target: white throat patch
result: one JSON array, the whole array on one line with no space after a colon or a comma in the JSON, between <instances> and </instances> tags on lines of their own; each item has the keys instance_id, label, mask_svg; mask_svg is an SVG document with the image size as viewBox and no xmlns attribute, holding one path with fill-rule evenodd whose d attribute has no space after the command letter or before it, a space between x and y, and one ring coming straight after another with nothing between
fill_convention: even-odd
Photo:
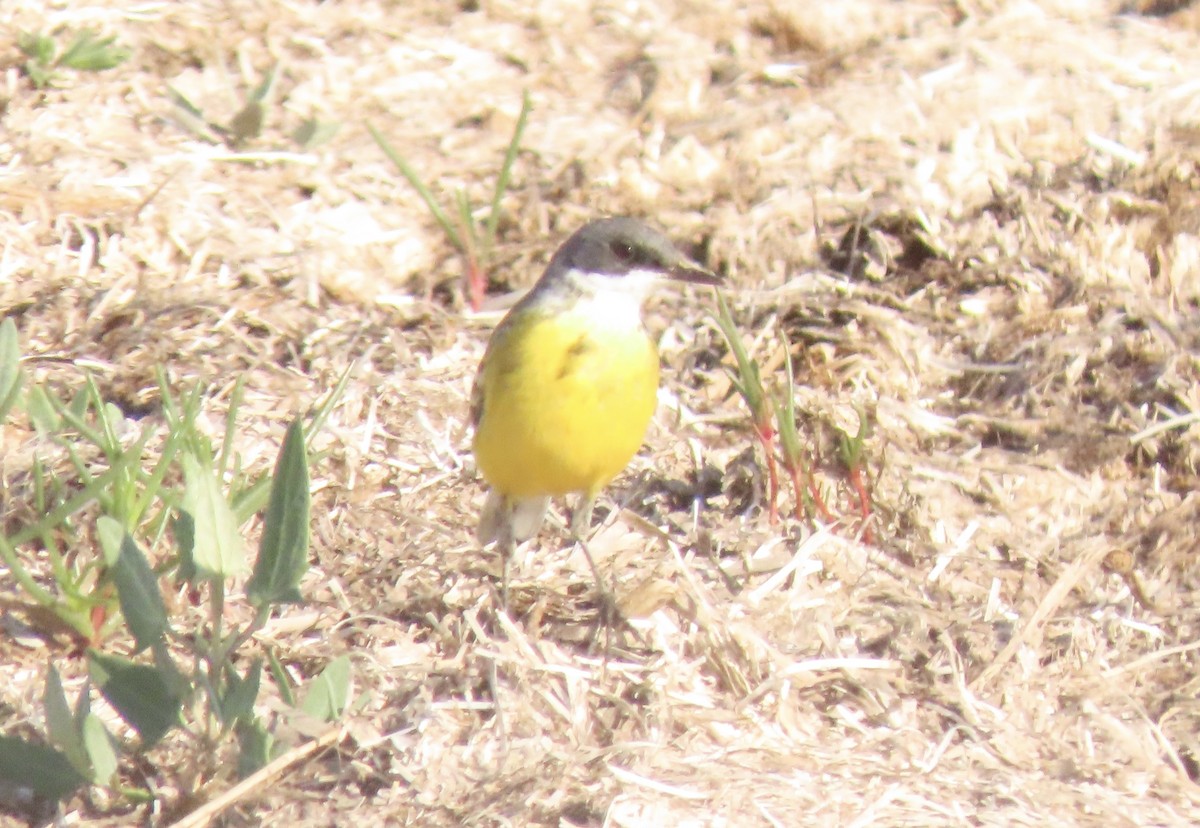
<instances>
[{"instance_id":1,"label":"white throat patch","mask_svg":"<svg viewBox=\"0 0 1200 828\"><path fill-rule=\"evenodd\" d=\"M564 274L565 280L577 290L578 299L573 304L572 313L587 317L591 324L611 328L641 328L641 311L643 303L655 285L663 280L662 273L650 270L634 270L622 276L612 276L573 269Z\"/></svg>"}]
</instances>

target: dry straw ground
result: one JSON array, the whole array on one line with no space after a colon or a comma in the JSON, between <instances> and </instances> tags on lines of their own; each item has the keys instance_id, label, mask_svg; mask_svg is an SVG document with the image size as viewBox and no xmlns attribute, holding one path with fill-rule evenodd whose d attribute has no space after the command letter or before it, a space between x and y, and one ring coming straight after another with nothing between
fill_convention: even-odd
<instances>
[{"instance_id":1,"label":"dry straw ground","mask_svg":"<svg viewBox=\"0 0 1200 828\"><path fill-rule=\"evenodd\" d=\"M220 814L224 825L1182 825L1200 822L1200 616L1195 591L1200 333L1200 39L1189 4L1077 2L677 0L554 2L117 2L6 0L0 7L0 311L16 320L34 376L69 389L88 368L133 417L154 411L153 368L164 364L180 388L197 376L213 385L213 430L235 377L250 374L239 451L265 468L288 422L356 364L350 388L320 440L308 603L284 613L260 636L301 679L348 652L365 702L336 744ZM603 653L588 567L552 527L517 555L513 620L494 614L495 560L471 539L482 494L468 448L467 391L495 314L467 315L457 294L460 264L364 128L377 125L441 193L462 185L482 204L527 88L534 106L503 222L492 293L528 286L555 245L585 219L610 212L647 216L729 278L737 320L777 378L781 331L796 349L803 434L830 461L830 435L862 406L876 424L866 446L875 482L876 544L858 543L853 529L767 524L744 411L718 365L729 357L706 317L711 296L663 297L648 314L665 360L663 399L643 450L602 503L595 551L633 619ZM38 94L18 71L15 32L65 27L117 34L134 56L106 74L65 73L59 87ZM189 783L213 797L232 779L188 780L178 767L187 745L166 743L136 767L163 795L157 816L96 795L65 803L66 824L169 821ZM38 721L46 661L53 658L76 691L83 679L65 641L3 638L0 703L9 727ZM167 85L222 121L273 64L279 68L263 135L236 150L200 141L176 121ZM893 255L866 274L838 274L828 250L858 221ZM4 431L4 480L19 478L32 439L19 418ZM331 143L303 152L288 137L306 117L342 124ZM820 472L843 516L854 512L830 462ZM307 737L282 729L284 748Z\"/></svg>"}]
</instances>

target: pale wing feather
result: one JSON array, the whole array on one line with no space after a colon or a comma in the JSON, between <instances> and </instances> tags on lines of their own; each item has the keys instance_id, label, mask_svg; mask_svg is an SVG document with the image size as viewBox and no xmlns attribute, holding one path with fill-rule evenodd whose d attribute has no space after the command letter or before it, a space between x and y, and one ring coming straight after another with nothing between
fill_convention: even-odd
<instances>
[{"instance_id":1,"label":"pale wing feather","mask_svg":"<svg viewBox=\"0 0 1200 828\"><path fill-rule=\"evenodd\" d=\"M477 532L477 536L482 546L502 539L506 529L515 543L528 539L536 533L544 520L550 501L549 497L530 498L513 501L493 489L489 489L488 494L481 512Z\"/></svg>"}]
</instances>

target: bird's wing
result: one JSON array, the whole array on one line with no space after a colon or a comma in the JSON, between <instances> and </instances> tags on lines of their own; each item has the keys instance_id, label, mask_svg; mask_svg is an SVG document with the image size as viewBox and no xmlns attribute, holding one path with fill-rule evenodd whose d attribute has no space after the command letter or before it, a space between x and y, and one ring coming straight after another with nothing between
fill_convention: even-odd
<instances>
[{"instance_id":1,"label":"bird's wing","mask_svg":"<svg viewBox=\"0 0 1200 828\"><path fill-rule=\"evenodd\" d=\"M470 418L473 427L477 428L482 418L484 405L484 378L487 361L486 354L478 368L472 385L470 405Z\"/></svg>"}]
</instances>

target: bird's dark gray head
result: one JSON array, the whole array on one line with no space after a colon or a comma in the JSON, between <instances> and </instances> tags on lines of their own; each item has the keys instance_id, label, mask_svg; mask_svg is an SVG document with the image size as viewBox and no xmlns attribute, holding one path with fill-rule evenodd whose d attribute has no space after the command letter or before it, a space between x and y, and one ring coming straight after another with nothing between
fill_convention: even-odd
<instances>
[{"instance_id":1,"label":"bird's dark gray head","mask_svg":"<svg viewBox=\"0 0 1200 828\"><path fill-rule=\"evenodd\" d=\"M703 284L715 285L720 283L720 277L694 263L681 253L668 238L639 220L627 217L616 217L592 221L581 228L562 245L551 260L548 271L581 271L619 278L635 273L660 275L667 278Z\"/></svg>"}]
</instances>

